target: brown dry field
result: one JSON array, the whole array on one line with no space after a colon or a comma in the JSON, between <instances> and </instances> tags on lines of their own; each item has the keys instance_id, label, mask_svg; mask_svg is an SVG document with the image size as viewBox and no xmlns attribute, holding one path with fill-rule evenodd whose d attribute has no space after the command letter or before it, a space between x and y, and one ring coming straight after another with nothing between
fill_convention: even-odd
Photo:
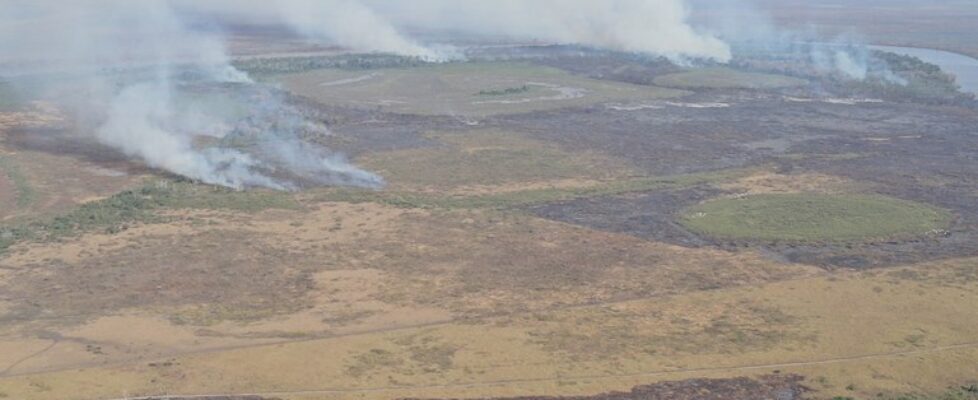
<instances>
[{"instance_id":1,"label":"brown dry field","mask_svg":"<svg viewBox=\"0 0 978 400\"><path fill-rule=\"evenodd\" d=\"M157 209L158 221L132 224L122 231L94 231L53 240L22 241L0 254L0 399L34 400L113 399L154 395L250 395L288 399L488 398L522 396L593 395L657 382L784 375L801 376L811 398L938 392L978 377L978 257L949 257L876 269L832 269L790 262L762 247L688 246L539 217L519 207L457 206L409 207L382 197L339 201L330 188L283 195L298 206L249 211L197 208ZM596 188L643 172L621 152L591 152L516 130L482 129L462 135L438 130L425 133L428 147L364 151L354 160L385 175L392 193L457 198ZM41 137L20 134L16 123L2 127L0 154L17 165L37 197L29 207L5 213L18 219L48 217L158 178L116 159L104 160L61 154ZM676 179L678 189L726 196L768 193L857 193L875 190L875 184L825 172L789 172L766 163L685 185Z\"/></svg>"},{"instance_id":2,"label":"brown dry field","mask_svg":"<svg viewBox=\"0 0 978 400\"><path fill-rule=\"evenodd\" d=\"M323 202L313 193L295 194L303 210L269 210L255 214L208 210L167 211L171 222L136 226L119 234L93 233L61 242L18 245L0 260L4 318L0 335L0 393L11 399L97 399L149 394L251 393L289 399L560 395L587 395L661 381L703 377L722 378L780 373L800 374L819 395L936 390L975 377L978 337L978 259L961 259L868 272L835 272L774 261L752 250L691 249L563 224L504 210L412 210L371 203ZM787 177L761 170L754 175L721 184L725 188L755 192L834 191L851 185L841 178L818 175Z\"/></svg>"}]
</instances>

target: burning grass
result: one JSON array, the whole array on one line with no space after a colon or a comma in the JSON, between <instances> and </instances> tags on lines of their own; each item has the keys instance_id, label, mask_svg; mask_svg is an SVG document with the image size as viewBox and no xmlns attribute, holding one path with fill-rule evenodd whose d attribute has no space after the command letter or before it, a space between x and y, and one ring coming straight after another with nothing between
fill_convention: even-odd
<instances>
[{"instance_id":1,"label":"burning grass","mask_svg":"<svg viewBox=\"0 0 978 400\"><path fill-rule=\"evenodd\" d=\"M922 236L934 231L946 229L950 224L953 217L947 212L923 204L880 196L862 195L782 194L763 194L736 198L728 198L710 201L687 209L679 220L683 225L696 232L721 239L741 239L771 242L828 242L869 241Z\"/></svg>"}]
</instances>

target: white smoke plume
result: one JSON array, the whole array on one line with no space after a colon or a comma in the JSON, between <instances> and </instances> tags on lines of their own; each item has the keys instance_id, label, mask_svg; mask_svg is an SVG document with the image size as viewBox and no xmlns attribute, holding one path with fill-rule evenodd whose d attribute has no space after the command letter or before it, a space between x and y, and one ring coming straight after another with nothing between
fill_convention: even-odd
<instances>
[{"instance_id":1,"label":"white smoke plume","mask_svg":"<svg viewBox=\"0 0 978 400\"><path fill-rule=\"evenodd\" d=\"M513 39L534 40L564 44L578 44L613 50L660 55L678 61L690 58L701 58L724 62L730 59L730 49L726 44L715 37L695 31L686 21L689 11L682 0L478 0L472 1L422 0L408 3L386 0L367 0L374 8L389 10L395 23L420 29L437 30L499 36Z\"/></svg>"},{"instance_id":2,"label":"white smoke plume","mask_svg":"<svg viewBox=\"0 0 978 400\"><path fill-rule=\"evenodd\" d=\"M435 52L403 36L390 24L368 7L356 0L329 0L325 1L307 0L288 0L276 4L277 10L288 25L295 27L302 33L310 36L328 38L348 47L361 50L409 55L431 60L439 60L443 58Z\"/></svg>"},{"instance_id":3,"label":"white smoke plume","mask_svg":"<svg viewBox=\"0 0 978 400\"><path fill-rule=\"evenodd\" d=\"M84 0L67 2L52 0L7 1L0 9L0 58L4 63L0 75L20 75L44 72L42 97L55 102L79 120L89 122L97 140L153 167L208 183L236 188L260 186L278 189L293 189L301 182L374 186L383 184L379 177L351 166L339 157L302 146L299 137L310 125L298 111L273 96L227 99L214 96L205 99L201 91L229 86L241 91L253 85L248 77L230 65L221 36L189 28L170 2L163 0ZM247 128L249 124L259 124L265 131L255 135L263 138L261 155L229 147L201 145L198 140L206 135L218 139ZM250 114L259 108L278 110L248 119L233 113L210 112L237 107ZM195 101L198 107L186 107Z\"/></svg>"},{"instance_id":4,"label":"white smoke plume","mask_svg":"<svg viewBox=\"0 0 978 400\"><path fill-rule=\"evenodd\" d=\"M781 57L792 56L805 61L821 72L837 74L851 80L880 79L891 83L906 84L905 80L895 75L880 63L873 59L870 49L855 31L831 37L824 36L815 27L802 24L790 27L776 26L771 16L749 0L689 0L699 12L691 18L691 23L700 30L721 38L737 51L761 51Z\"/></svg>"},{"instance_id":5,"label":"white smoke plume","mask_svg":"<svg viewBox=\"0 0 978 400\"><path fill-rule=\"evenodd\" d=\"M0 77L21 74L47 74L42 97L56 102L90 127L99 141L151 166L208 183L238 188L253 186L290 189L302 182L379 186L381 178L352 166L342 158L307 145L298 137L311 131L328 134L323 127L316 127L282 99L270 95L244 96L248 101L211 98L201 101L200 88L247 87L253 84L246 75L231 66L220 29L203 30L191 25L210 15L226 20L286 25L301 34L360 51L394 53L438 61L456 58L458 53L444 45L420 42L404 32L465 33L511 39L573 44L661 55L677 60L698 58L727 61L731 50L717 38L697 32L686 23L687 11L683 0L303 0L76 0L5 0L0 9ZM260 151L208 144L202 136L228 143L227 137L244 138ZM245 107L250 118L225 111Z\"/></svg>"},{"instance_id":6,"label":"white smoke plume","mask_svg":"<svg viewBox=\"0 0 978 400\"><path fill-rule=\"evenodd\" d=\"M423 44L411 38L408 32L478 35L515 40L584 45L607 49L660 55L678 61L696 58L725 62L730 59L730 49L725 43L713 36L696 31L686 21L689 12L683 0L362 0L214 0L210 1L174 0L185 10L222 14L264 23L284 23L300 33L361 51L396 53L436 61L456 58L458 52L438 44Z\"/></svg>"}]
</instances>

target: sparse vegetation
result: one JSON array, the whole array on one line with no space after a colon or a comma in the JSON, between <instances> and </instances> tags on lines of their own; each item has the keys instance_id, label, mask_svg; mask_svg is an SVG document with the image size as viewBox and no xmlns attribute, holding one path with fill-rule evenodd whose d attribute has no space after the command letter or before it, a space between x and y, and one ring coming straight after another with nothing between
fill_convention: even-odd
<instances>
[{"instance_id":1,"label":"sparse vegetation","mask_svg":"<svg viewBox=\"0 0 978 400\"><path fill-rule=\"evenodd\" d=\"M187 307L176 311L169 315L169 320L176 325L186 325L198 327L207 327L226 321L250 322L272 317L282 312L292 311L292 308L278 309L268 305L263 307L259 304L239 304L233 305L210 304Z\"/></svg>"},{"instance_id":2,"label":"sparse vegetation","mask_svg":"<svg viewBox=\"0 0 978 400\"><path fill-rule=\"evenodd\" d=\"M396 367L404 364L404 360L398 355L384 349L379 349L375 348L354 357L354 362L346 368L346 373L351 376L357 378L361 378L368 374L380 369Z\"/></svg>"},{"instance_id":3,"label":"sparse vegetation","mask_svg":"<svg viewBox=\"0 0 978 400\"><path fill-rule=\"evenodd\" d=\"M738 239L783 242L823 242L862 241L924 236L932 231L946 229L952 218L948 212L922 204L880 196L858 195L778 194L768 194L715 200L687 209L679 221L688 228L702 234L725 239Z\"/></svg>"}]
</instances>

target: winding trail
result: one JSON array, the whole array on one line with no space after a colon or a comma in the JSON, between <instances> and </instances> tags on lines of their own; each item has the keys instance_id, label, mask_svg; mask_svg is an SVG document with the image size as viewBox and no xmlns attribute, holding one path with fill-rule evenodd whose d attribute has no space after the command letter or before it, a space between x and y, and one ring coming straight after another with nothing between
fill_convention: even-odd
<instances>
[{"instance_id":1,"label":"winding trail","mask_svg":"<svg viewBox=\"0 0 978 400\"><path fill-rule=\"evenodd\" d=\"M42 349L38 351L23 357L14 362L2 370L0 370L0 377L3 377L6 373L15 368L21 364L29 360L39 356L45 353L53 348L61 342L58 340L53 340L51 344Z\"/></svg>"}]
</instances>

